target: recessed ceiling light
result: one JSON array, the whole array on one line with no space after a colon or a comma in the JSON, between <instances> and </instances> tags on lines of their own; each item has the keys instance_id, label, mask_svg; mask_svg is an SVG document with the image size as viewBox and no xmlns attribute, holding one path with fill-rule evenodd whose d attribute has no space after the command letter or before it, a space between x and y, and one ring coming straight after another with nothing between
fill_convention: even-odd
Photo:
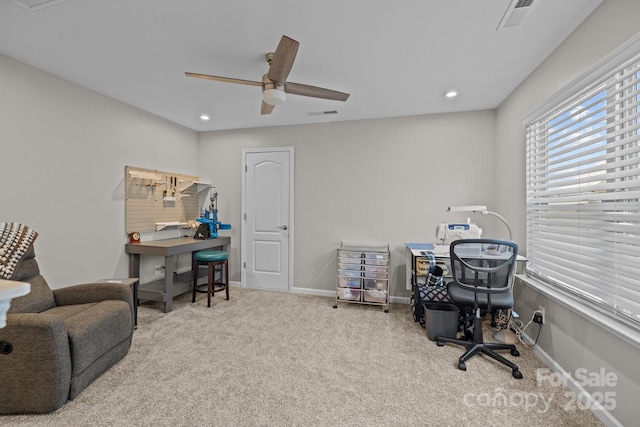
<instances>
[{"instance_id":1,"label":"recessed ceiling light","mask_svg":"<svg viewBox=\"0 0 640 427\"><path fill-rule=\"evenodd\" d=\"M211 118L206 114L202 114L200 117L201 120L203 121L207 121Z\"/></svg>"},{"instance_id":2,"label":"recessed ceiling light","mask_svg":"<svg viewBox=\"0 0 640 427\"><path fill-rule=\"evenodd\" d=\"M445 93L445 97L450 98L448 99L455 98L458 94L458 92L454 90L450 90Z\"/></svg>"}]
</instances>

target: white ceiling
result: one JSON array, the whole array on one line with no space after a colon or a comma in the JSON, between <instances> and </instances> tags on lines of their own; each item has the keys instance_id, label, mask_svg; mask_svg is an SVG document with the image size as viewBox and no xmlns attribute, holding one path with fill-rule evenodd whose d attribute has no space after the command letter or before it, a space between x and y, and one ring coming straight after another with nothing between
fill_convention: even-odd
<instances>
[{"instance_id":1,"label":"white ceiling","mask_svg":"<svg viewBox=\"0 0 640 427\"><path fill-rule=\"evenodd\" d=\"M57 0L58 5L33 12L16 0L0 0L0 53L16 59L189 128L202 131L403 116L495 108L600 4L602 0L535 0L523 23L512 29L495 31L512 0L321 0L313 2L301 0ZM284 105L277 106L271 115L260 116L261 88L184 77L184 71L259 81L268 68L264 55L274 50L283 34L301 42L289 80L351 93L349 100L341 102L290 95ZM447 100L442 94L452 88L460 93L457 99ZM310 115L310 113L337 110L335 115ZM212 116L207 124L198 118L203 112Z\"/></svg>"}]
</instances>

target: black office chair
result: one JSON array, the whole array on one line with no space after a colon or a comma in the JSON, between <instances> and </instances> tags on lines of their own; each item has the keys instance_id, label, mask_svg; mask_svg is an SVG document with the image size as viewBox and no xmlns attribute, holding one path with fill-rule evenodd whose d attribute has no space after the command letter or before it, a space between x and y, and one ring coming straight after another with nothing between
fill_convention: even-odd
<instances>
[{"instance_id":1,"label":"black office chair","mask_svg":"<svg viewBox=\"0 0 640 427\"><path fill-rule=\"evenodd\" d=\"M466 361L478 353L482 353L511 368L513 377L519 379L523 377L517 365L497 353L498 350L510 350L512 356L520 356L514 344L488 343L483 342L482 321L482 312L491 313L495 310L513 308L514 301L511 291L513 283L518 246L514 242L488 239L465 239L452 242L450 246L451 268L454 280L447 285L449 296L453 303L459 306L464 313L468 313L471 307L473 311L473 333L471 341L437 336L438 347L448 342L464 346L468 350L459 358L458 369L466 371ZM467 314L465 314L465 330L468 324Z\"/></svg>"}]
</instances>

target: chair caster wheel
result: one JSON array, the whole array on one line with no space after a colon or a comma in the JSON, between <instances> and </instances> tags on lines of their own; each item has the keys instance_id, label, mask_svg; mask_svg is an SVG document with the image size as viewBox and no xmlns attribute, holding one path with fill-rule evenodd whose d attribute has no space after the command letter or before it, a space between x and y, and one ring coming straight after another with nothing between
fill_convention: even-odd
<instances>
[{"instance_id":1,"label":"chair caster wheel","mask_svg":"<svg viewBox=\"0 0 640 427\"><path fill-rule=\"evenodd\" d=\"M514 356L520 356L520 354L518 350L517 349L513 349L512 351L511 349L511 355Z\"/></svg>"},{"instance_id":2,"label":"chair caster wheel","mask_svg":"<svg viewBox=\"0 0 640 427\"><path fill-rule=\"evenodd\" d=\"M458 367L459 370L466 371L466 364L463 362L459 362Z\"/></svg>"},{"instance_id":3,"label":"chair caster wheel","mask_svg":"<svg viewBox=\"0 0 640 427\"><path fill-rule=\"evenodd\" d=\"M385 308L384 313L388 313L389 311L390 310L386 309Z\"/></svg>"},{"instance_id":4,"label":"chair caster wheel","mask_svg":"<svg viewBox=\"0 0 640 427\"><path fill-rule=\"evenodd\" d=\"M445 344L444 342L438 341L437 340L437 345L440 347L444 346Z\"/></svg>"},{"instance_id":5,"label":"chair caster wheel","mask_svg":"<svg viewBox=\"0 0 640 427\"><path fill-rule=\"evenodd\" d=\"M513 370L512 373L513 377L517 379L522 379L523 377L522 373L518 370Z\"/></svg>"},{"instance_id":6,"label":"chair caster wheel","mask_svg":"<svg viewBox=\"0 0 640 427\"><path fill-rule=\"evenodd\" d=\"M338 305L336 304L332 306L334 307L332 308L337 309L338 307Z\"/></svg>"}]
</instances>

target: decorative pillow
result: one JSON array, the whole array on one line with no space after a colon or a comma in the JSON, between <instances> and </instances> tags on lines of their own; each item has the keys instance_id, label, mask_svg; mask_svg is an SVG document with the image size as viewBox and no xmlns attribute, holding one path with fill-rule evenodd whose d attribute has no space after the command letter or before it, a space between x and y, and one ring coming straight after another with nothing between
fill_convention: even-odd
<instances>
[{"instance_id":1,"label":"decorative pillow","mask_svg":"<svg viewBox=\"0 0 640 427\"><path fill-rule=\"evenodd\" d=\"M18 264L24 257L38 235L39 234L25 225L15 223L0 223L0 277L6 279L13 279L15 270Z\"/></svg>"},{"instance_id":2,"label":"decorative pillow","mask_svg":"<svg viewBox=\"0 0 640 427\"><path fill-rule=\"evenodd\" d=\"M0 277L12 280L27 282L32 286L29 294L13 299L9 309L9 313L35 313L44 311L55 306L54 296L45 279L40 273L39 267L35 258L34 241L39 234L24 225L12 223L0 223Z\"/></svg>"}]
</instances>

